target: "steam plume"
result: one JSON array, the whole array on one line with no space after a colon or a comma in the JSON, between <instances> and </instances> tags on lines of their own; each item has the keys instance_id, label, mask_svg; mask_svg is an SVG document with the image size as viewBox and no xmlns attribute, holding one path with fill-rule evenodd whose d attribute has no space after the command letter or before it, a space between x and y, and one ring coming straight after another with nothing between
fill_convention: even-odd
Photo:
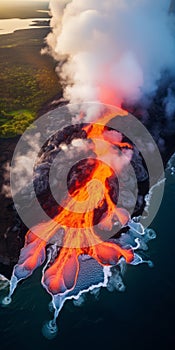
<instances>
[{"instance_id":1,"label":"steam plume","mask_svg":"<svg viewBox=\"0 0 175 350\"><path fill-rule=\"evenodd\" d=\"M48 50L59 63L57 67L57 71L65 84L64 95L66 99L73 103L96 100L106 103L116 104L120 105L124 101L133 102L144 96L153 96L157 89L159 80L162 72L166 70L174 73L175 42L173 35L173 15L169 13L170 0L85 0L81 1L77 0L50 0L50 8L52 17L51 22L52 31L47 38Z\"/></svg>"}]
</instances>

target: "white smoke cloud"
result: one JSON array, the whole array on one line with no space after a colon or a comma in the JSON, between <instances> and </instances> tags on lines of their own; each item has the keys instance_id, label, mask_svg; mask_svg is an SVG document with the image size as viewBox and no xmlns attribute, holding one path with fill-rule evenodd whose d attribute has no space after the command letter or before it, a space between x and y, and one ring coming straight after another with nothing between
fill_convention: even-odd
<instances>
[{"instance_id":1,"label":"white smoke cloud","mask_svg":"<svg viewBox=\"0 0 175 350\"><path fill-rule=\"evenodd\" d=\"M52 17L51 22L52 31L47 38L48 49L53 56L63 64L58 64L57 71L65 84L64 95L66 99L73 103L98 100L105 103L120 104L123 100L134 101L145 95L153 95L156 91L161 72L166 69L174 72L175 42L172 32L172 28L173 16L168 13L170 2L169 0L77 0L50 0L50 8Z\"/></svg>"},{"instance_id":2,"label":"white smoke cloud","mask_svg":"<svg viewBox=\"0 0 175 350\"><path fill-rule=\"evenodd\" d=\"M33 164L36 159L37 159L37 155L40 149L39 144L40 134L39 132L35 134L31 140L28 134L25 138L26 144L26 151L25 155L20 153L15 155L15 161L13 161L13 166L11 170L11 176L13 173L13 180L11 183L11 185L13 189L13 196L17 193L21 191L27 192L28 186L32 185L31 184L31 180L33 176ZM23 174L20 177L19 174ZM15 183L14 181L15 178ZM31 194L32 196L32 191Z\"/></svg>"},{"instance_id":3,"label":"white smoke cloud","mask_svg":"<svg viewBox=\"0 0 175 350\"><path fill-rule=\"evenodd\" d=\"M3 179L4 181L2 187L1 193L7 198L11 198L12 194L11 196L10 181L10 165L8 161L3 167Z\"/></svg>"}]
</instances>

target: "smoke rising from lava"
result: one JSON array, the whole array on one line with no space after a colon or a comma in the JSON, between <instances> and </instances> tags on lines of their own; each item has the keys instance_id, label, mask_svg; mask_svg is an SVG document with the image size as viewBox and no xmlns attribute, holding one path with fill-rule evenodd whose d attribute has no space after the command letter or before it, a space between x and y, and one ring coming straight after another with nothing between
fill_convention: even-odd
<instances>
[{"instance_id":1,"label":"smoke rising from lava","mask_svg":"<svg viewBox=\"0 0 175 350\"><path fill-rule=\"evenodd\" d=\"M83 2L78 0L50 0L51 20L51 25L52 31L48 36L46 40L48 45L47 51L60 63L57 66L57 72L62 79L64 85L64 97L73 103L98 100L104 103L114 104L119 106L123 101L134 102L139 99L147 96L148 99L154 95L157 89L160 78L163 71L167 70L171 73L175 71L174 63L175 51L175 42L173 36L173 17L168 13L169 1L165 0L157 0L153 1L149 0L112 0L108 1L104 0L84 0Z\"/></svg>"},{"instance_id":2,"label":"smoke rising from lava","mask_svg":"<svg viewBox=\"0 0 175 350\"><path fill-rule=\"evenodd\" d=\"M155 233L146 228L153 219L163 195L163 186L159 187L153 203L144 211L144 200L149 206L149 198L145 199L145 190L148 194L148 187L142 192L140 185L146 182L150 185L157 183L157 179L163 180L163 165L156 145L143 125L134 117L121 109L103 105L103 110L96 123L84 123L82 118L82 124L72 125L73 115L81 115L81 105L73 106L72 113L70 104L46 114L35 121L35 125L27 129L19 141L13 156L11 172L11 187L14 203L19 216L29 229L25 237L25 245L21 250L18 262L14 267L9 288L9 294L2 301L3 306L8 305L19 282L28 277L38 268L44 264L41 283L52 298L52 305L54 312L53 319L45 324L42 332L46 337L55 336L57 332L56 320L66 300L71 299L77 300L83 293L91 291L100 287L106 287L111 291L115 289L121 291L125 289L122 279L123 264L137 265L146 261L150 267L152 263L141 255L142 251L147 250L147 242L155 237ZM31 179L19 193L19 183L17 179L29 177L30 173ZM23 163L29 156L28 171L24 173ZM64 196L64 178L67 178L66 185L69 193ZM79 146L83 153L78 163L77 154ZM57 201L57 193L61 194L62 198L61 202ZM64 170L69 168L71 162L71 168L66 177ZM72 168L72 159L75 154L76 160ZM139 213L143 214L143 225L141 216L133 217ZM132 175L131 168L136 176L136 183ZM93 106L90 102L92 109L99 110ZM32 144L35 139L36 147ZM150 160L154 159L154 166ZM35 151L34 160L32 157ZM85 146L89 144L90 148Z\"/></svg>"},{"instance_id":3,"label":"smoke rising from lava","mask_svg":"<svg viewBox=\"0 0 175 350\"><path fill-rule=\"evenodd\" d=\"M81 126L85 139L92 143L95 161L87 154L88 163L83 172L80 163L77 173L73 170L67 182L70 193L57 208L56 214L45 220L42 211L46 214L37 199L32 201L32 209L30 213L27 207L22 205L21 195L14 198L18 213L29 228L25 238L25 244L20 254L19 260L13 271L8 296L2 300L3 305L8 305L19 281L31 275L35 269L45 263L42 275L42 285L52 297L52 304L54 311L53 320L47 323L43 333L47 336L55 335L57 330L56 321L65 300L74 298L76 301L81 294L103 286L108 286L109 290L123 290L121 263L136 265L146 261L151 267L150 260L144 260L137 250L146 250L148 241L155 238L155 233L146 228L153 218L162 198L163 187L158 189L158 194L146 218L143 210L144 227L141 221L141 216L132 218L128 209L112 198L110 178L114 180L112 168L120 175L124 183L131 180L129 176L125 179L127 168L131 165L140 176L137 182L143 184L145 180L145 170L150 185L163 184L163 165L156 146L151 142L146 130L142 133L142 124L137 125L131 115L126 124L126 111L118 109L107 114L108 106L103 106L104 110L102 114L93 113L94 120L98 119L95 124L84 125L87 120L84 108L89 111L88 106L82 108L83 102L97 100L104 103L119 105L126 101L132 102L144 96L153 96L162 72L166 69L173 71L175 46L171 32L171 21L165 1L135 0L110 1L85 0L81 2L77 0L50 0L52 15L51 25L53 29L47 39L49 51L61 64L56 67L64 85L64 97L69 99L72 103L80 103L77 114L72 113L69 120L78 115L83 124ZM43 179L37 175L42 175L49 184L50 179L48 175L55 155L62 151L71 158L74 153L73 147L85 145L83 137L72 135L70 129L57 134L57 123L63 121L64 113L59 109L46 115L51 122L43 123L41 119L36 121L42 129L30 128L31 133L38 131L40 136L39 142L43 150L41 162L30 159L28 173L37 185ZM132 191L124 191L119 185L119 190L114 194L120 198L119 191L124 192L123 203L130 207L130 203ZM145 193L149 189L138 192L138 201L139 209L149 202L149 195L145 200ZM125 133L130 142L128 143L119 127L112 126L115 119L120 121ZM22 154L24 149L19 142L17 149L17 164ZM102 107L101 103L95 104L89 103L91 113ZM12 171L11 184L16 189L16 173ZM137 203L133 202L132 216L138 215ZM48 188L43 188L45 204L48 196ZM36 225L31 224L42 212ZM103 194L98 184L101 180L103 187ZM118 234L117 224L124 230ZM88 186L92 186L90 192L93 196L88 195ZM144 163L139 159L141 151ZM84 212L79 211L79 202ZM32 153L36 150L31 143ZM103 140L104 148L98 140ZM57 239L61 229L61 239ZM100 236L100 230L104 232L104 236ZM16 167L15 156L12 162ZM30 149L26 155L31 157ZM66 106L70 113L71 106ZM18 178L23 167L19 169ZM89 209L93 203L93 211Z\"/></svg>"}]
</instances>

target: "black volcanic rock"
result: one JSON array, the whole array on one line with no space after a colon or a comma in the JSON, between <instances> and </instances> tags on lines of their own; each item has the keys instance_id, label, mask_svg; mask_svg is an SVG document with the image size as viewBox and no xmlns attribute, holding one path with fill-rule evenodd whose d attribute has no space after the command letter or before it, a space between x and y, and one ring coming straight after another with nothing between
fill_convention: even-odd
<instances>
[{"instance_id":1,"label":"black volcanic rock","mask_svg":"<svg viewBox=\"0 0 175 350\"><path fill-rule=\"evenodd\" d=\"M14 208L12 199L6 197L2 190L3 183L8 186L7 174L5 168L7 163L10 163L16 145L18 138L0 139L1 154L0 155L0 175L1 195L0 193L1 205L0 218L1 222L0 243L0 273L4 273L8 278L11 273L14 264L17 262L20 250L24 243L24 237L27 229L21 221ZM123 105L124 108L141 120L153 137L159 148L165 165L170 157L175 151L175 115L170 119L166 117L164 100L167 95L168 88L173 83L173 79L166 79L163 80L156 95L149 106L146 106L140 102L136 106ZM45 211L48 211L50 216L54 217L58 211L56 204L49 190L46 179L48 179L49 165L57 155L59 151L59 144L64 141L68 146L74 137L86 139L86 134L81 128L76 126L73 132L68 129L54 135L50 143L45 145L40 154L42 160L39 166L43 169L40 176L40 182L34 179L34 183L38 188L38 195ZM147 192L146 168L145 170L142 163L140 168L141 162L138 157L134 160L134 155L132 164L135 169L138 179L140 179L138 187L140 192L139 194L136 212L143 206L143 197ZM39 112L39 116L49 111L68 103L62 98L61 93L52 100L48 101ZM110 179L111 183L111 196L116 197L117 191L117 183L115 179ZM37 174L37 166L36 171Z\"/></svg>"}]
</instances>

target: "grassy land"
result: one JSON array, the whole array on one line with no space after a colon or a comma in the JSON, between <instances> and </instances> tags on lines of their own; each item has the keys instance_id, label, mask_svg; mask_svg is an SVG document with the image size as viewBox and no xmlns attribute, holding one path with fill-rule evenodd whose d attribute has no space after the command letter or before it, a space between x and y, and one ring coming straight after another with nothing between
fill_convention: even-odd
<instances>
[{"instance_id":1,"label":"grassy land","mask_svg":"<svg viewBox=\"0 0 175 350\"><path fill-rule=\"evenodd\" d=\"M18 31L12 34L0 36L0 137L4 137L15 136L24 132L25 129L37 116L38 111L40 110L44 103L56 95L61 89L58 79L55 73L55 64L51 57L40 55L40 50L43 45L44 37L47 35L48 29L39 29L34 29Z\"/></svg>"},{"instance_id":2,"label":"grassy land","mask_svg":"<svg viewBox=\"0 0 175 350\"><path fill-rule=\"evenodd\" d=\"M22 134L29 125L31 124L35 117L35 114L31 112L28 110L17 110L19 111L14 111L7 113L1 113L0 118L0 130L1 136L5 137L9 136L11 137Z\"/></svg>"}]
</instances>

